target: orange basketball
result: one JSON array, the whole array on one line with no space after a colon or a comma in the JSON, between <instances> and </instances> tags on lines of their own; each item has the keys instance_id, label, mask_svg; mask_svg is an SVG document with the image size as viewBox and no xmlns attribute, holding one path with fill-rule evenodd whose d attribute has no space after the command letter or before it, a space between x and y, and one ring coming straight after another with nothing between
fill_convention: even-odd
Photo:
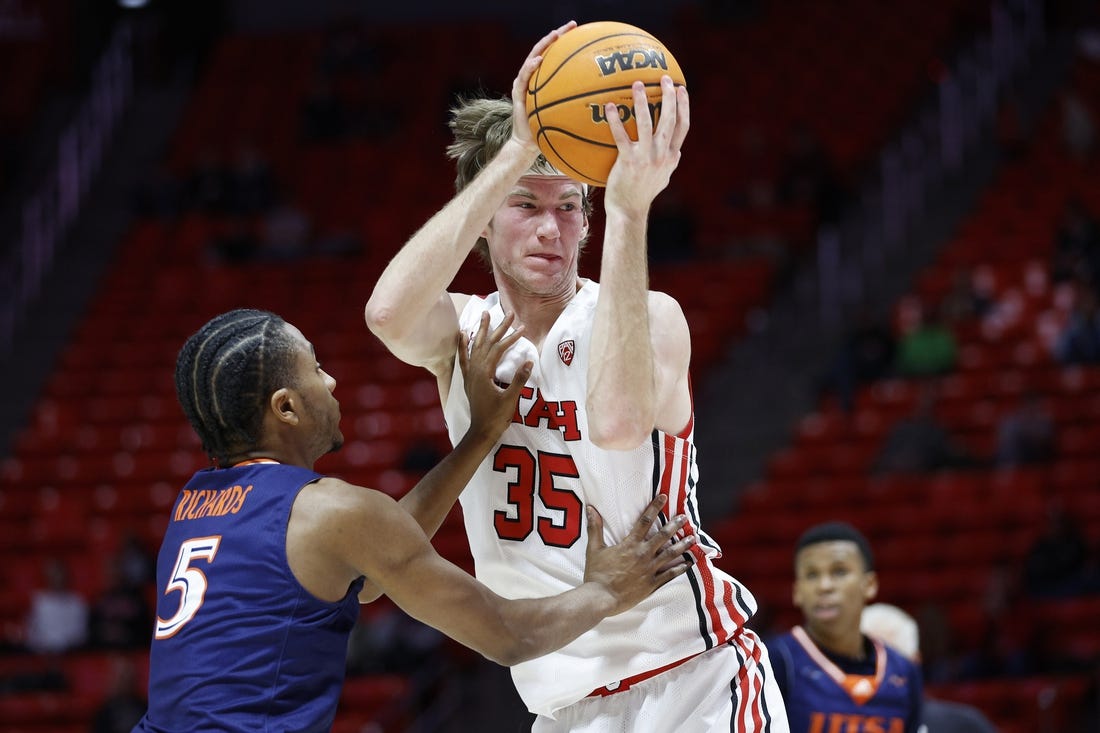
<instances>
[{"instance_id":1,"label":"orange basketball","mask_svg":"<svg viewBox=\"0 0 1100 733\"><path fill-rule=\"evenodd\" d=\"M658 119L661 103L660 78L667 73L679 85L686 85L678 63L662 42L644 30L624 23L604 21L580 25L553 42L544 53L542 62L530 81L526 98L526 108L531 129L539 148L551 164L566 175L595 186L604 186L617 156L617 149L605 116L604 104L614 101L630 138L638 139L631 86L638 79L645 83L652 118Z\"/></svg>"}]
</instances>

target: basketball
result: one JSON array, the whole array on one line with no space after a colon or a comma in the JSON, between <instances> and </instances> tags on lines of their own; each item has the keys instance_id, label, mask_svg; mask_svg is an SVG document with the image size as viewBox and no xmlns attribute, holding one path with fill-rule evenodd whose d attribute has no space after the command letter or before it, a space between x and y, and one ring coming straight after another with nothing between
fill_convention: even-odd
<instances>
[{"instance_id":1,"label":"basketball","mask_svg":"<svg viewBox=\"0 0 1100 733\"><path fill-rule=\"evenodd\" d=\"M526 109L531 130L541 151L548 161L564 174L594 186L604 186L617 156L617 148L605 116L604 104L614 102L628 134L636 141L637 131L631 87L638 80L645 82L651 117L658 120L662 96L659 79L667 73L677 85L687 85L677 61L661 41L640 28L620 22L603 21L584 24L567 32L548 47L529 84L526 97Z\"/></svg>"}]
</instances>

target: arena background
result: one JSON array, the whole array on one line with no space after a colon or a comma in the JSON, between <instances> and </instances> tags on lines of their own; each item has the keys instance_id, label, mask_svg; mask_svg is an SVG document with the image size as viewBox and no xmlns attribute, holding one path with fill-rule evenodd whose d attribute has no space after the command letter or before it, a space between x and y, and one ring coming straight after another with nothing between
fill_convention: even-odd
<instances>
[{"instance_id":1,"label":"arena background","mask_svg":"<svg viewBox=\"0 0 1100 733\"><path fill-rule=\"evenodd\" d=\"M1100 17L1096 3L1070 0L806 0L520 3L222 2L7 0L0 3L0 354L0 730L42 733L122 730L141 706L154 587L147 573L177 487L205 461L173 398L171 375L179 343L211 314L240 304L274 309L309 333L338 384L348 445L317 468L399 496L448 447L432 380L391 358L362 325L361 308L380 269L408 235L449 197L454 173L445 158L447 108L458 94L481 90L504 94L532 41L564 19L633 21L663 39L682 65L692 94L692 128L679 169L653 211L650 242L653 286L680 298L691 326L704 525L726 551L720 564L749 585L763 607L751 625L767 636L798 622L790 600L792 542L812 522L849 520L870 537L880 563L881 599L918 617L928 693L971 702L1008 732L1096 730L1100 637L1100 351L1094 303L1100 248L1096 128L1100 113ZM349 654L349 676L336 731L515 731L527 721L506 673L381 603L366 606ZM86 610L90 623L48 648L32 628L32 607L51 582L54 596ZM471 567L457 508L435 541L441 553ZM459 276L463 288L487 290L488 276L472 262ZM581 271L597 277L598 236Z\"/></svg>"}]
</instances>

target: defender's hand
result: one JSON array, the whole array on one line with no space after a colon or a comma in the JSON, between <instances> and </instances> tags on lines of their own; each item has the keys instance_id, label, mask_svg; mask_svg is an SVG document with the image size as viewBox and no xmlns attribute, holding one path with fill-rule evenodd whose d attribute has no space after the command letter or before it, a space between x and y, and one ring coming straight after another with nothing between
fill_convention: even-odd
<instances>
[{"instance_id":1,"label":"defender's hand","mask_svg":"<svg viewBox=\"0 0 1100 733\"><path fill-rule=\"evenodd\" d=\"M615 614L625 611L638 603L658 588L689 569L691 560L684 554L695 544L695 537L691 535L674 542L674 537L687 522L687 517L683 515L673 518L657 531L652 533L653 525L666 500L666 496L658 495L646 508L627 537L616 545L608 546L603 541L603 523L599 512L592 506L587 507L588 533L587 558L585 581L603 585L615 600Z\"/></svg>"},{"instance_id":2,"label":"defender's hand","mask_svg":"<svg viewBox=\"0 0 1100 733\"><path fill-rule=\"evenodd\" d=\"M462 333L459 351L459 363L463 374L465 390L470 405L471 417L470 433L475 433L494 442L507 427L514 416L519 395L532 371L533 363L529 361L520 366L510 384L505 387L500 386L495 378L497 366L502 356L522 335L522 325L508 334L509 328L514 320L514 314L508 314L497 328L489 333L489 313L483 313L477 331L471 339L467 333Z\"/></svg>"}]
</instances>

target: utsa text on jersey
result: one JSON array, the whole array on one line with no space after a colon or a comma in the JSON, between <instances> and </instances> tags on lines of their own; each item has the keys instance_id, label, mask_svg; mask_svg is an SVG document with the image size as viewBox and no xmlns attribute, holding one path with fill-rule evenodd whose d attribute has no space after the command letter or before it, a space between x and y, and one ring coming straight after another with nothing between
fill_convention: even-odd
<instances>
[{"instance_id":1,"label":"utsa text on jersey","mask_svg":"<svg viewBox=\"0 0 1100 733\"><path fill-rule=\"evenodd\" d=\"M811 714L811 720L810 733L903 733L905 727L903 719L894 717L840 713L827 713L817 712Z\"/></svg>"}]
</instances>

